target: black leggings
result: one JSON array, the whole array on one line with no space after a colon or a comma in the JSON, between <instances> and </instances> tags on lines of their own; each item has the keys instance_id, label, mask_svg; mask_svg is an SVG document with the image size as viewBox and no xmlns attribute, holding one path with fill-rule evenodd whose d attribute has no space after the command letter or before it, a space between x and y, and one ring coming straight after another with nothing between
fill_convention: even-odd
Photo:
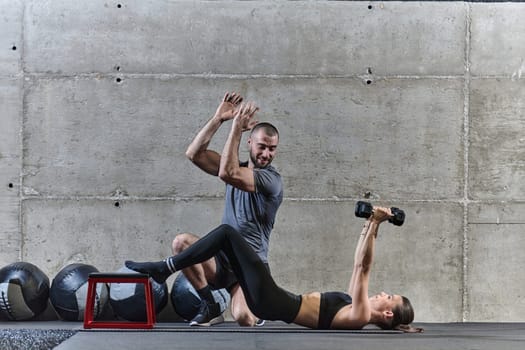
<instances>
[{"instance_id":1,"label":"black leggings","mask_svg":"<svg viewBox=\"0 0 525 350\"><path fill-rule=\"evenodd\" d=\"M293 294L279 287L275 282L262 261L241 235L231 226L223 224L215 229L179 254L170 258L175 268L179 270L210 259L220 251L225 253L244 293L249 308L254 315L264 320L280 320L290 323L295 319L301 304L301 296Z\"/></svg>"}]
</instances>

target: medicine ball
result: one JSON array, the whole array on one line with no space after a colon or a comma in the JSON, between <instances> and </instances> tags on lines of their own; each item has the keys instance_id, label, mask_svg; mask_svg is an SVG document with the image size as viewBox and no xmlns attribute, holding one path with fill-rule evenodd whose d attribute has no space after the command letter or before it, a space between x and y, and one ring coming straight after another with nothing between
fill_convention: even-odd
<instances>
[{"instance_id":1,"label":"medicine ball","mask_svg":"<svg viewBox=\"0 0 525 350\"><path fill-rule=\"evenodd\" d=\"M49 278L36 266L27 262L17 262L6 266L0 270L0 312L11 320L27 320L39 315L47 308L49 295Z\"/></svg>"},{"instance_id":2,"label":"medicine ball","mask_svg":"<svg viewBox=\"0 0 525 350\"><path fill-rule=\"evenodd\" d=\"M146 308L144 284L140 283L111 283L109 287L110 291L110 304L116 315L126 320L135 322L146 321ZM166 283L160 284L151 279L153 298L155 310L157 314L167 305L168 299L168 289ZM138 273L125 267L123 267L117 271L123 273Z\"/></svg>"},{"instance_id":3,"label":"medicine ball","mask_svg":"<svg viewBox=\"0 0 525 350\"><path fill-rule=\"evenodd\" d=\"M186 278L183 273L179 273L173 283L170 296L175 312L181 317L188 321L193 319L199 310L201 299L195 289ZM230 295L226 289L220 289L218 290L212 290L212 294L216 302L219 303L221 312L223 312L228 308L230 300Z\"/></svg>"},{"instance_id":4,"label":"medicine ball","mask_svg":"<svg viewBox=\"0 0 525 350\"><path fill-rule=\"evenodd\" d=\"M66 266L56 275L52 282L50 290L50 300L57 313L62 319L70 321L82 321L84 317L88 286L88 277L90 273L99 271L93 266L79 263L75 263ZM93 316L96 319L103 311L108 301L108 289L106 283L97 283Z\"/></svg>"}]
</instances>

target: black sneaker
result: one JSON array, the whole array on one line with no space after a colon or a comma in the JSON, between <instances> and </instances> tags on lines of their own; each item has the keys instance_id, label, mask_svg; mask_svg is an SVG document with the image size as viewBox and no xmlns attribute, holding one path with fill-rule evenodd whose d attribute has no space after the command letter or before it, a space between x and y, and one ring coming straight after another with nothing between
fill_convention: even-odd
<instances>
[{"instance_id":1,"label":"black sneaker","mask_svg":"<svg viewBox=\"0 0 525 350\"><path fill-rule=\"evenodd\" d=\"M205 326L205 327L224 322L224 318L222 314L220 309L220 305L217 303L210 304L205 301L202 301L199 310L197 314L190 322L190 326Z\"/></svg>"}]
</instances>

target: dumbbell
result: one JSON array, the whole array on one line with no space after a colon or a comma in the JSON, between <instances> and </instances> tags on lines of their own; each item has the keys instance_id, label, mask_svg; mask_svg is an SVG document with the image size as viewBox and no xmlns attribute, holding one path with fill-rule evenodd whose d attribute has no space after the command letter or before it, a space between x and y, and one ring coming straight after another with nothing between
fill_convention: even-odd
<instances>
[{"instance_id":1,"label":"dumbbell","mask_svg":"<svg viewBox=\"0 0 525 350\"><path fill-rule=\"evenodd\" d=\"M371 203L366 202L362 201L357 201L355 208L355 216L363 218L368 218L372 215L373 207ZM405 215L404 211L400 209L395 207L390 207L393 217L387 220L393 224L399 226L403 225L405 219Z\"/></svg>"}]
</instances>

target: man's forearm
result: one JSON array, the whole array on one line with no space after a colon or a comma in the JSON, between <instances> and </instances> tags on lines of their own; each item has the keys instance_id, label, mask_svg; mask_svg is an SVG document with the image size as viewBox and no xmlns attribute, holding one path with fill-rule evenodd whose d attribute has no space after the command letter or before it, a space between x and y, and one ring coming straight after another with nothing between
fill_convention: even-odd
<instances>
[{"instance_id":1,"label":"man's forearm","mask_svg":"<svg viewBox=\"0 0 525 350\"><path fill-rule=\"evenodd\" d=\"M188 147L186 152L186 156L191 160L194 161L195 157L201 152L206 151L209 144L212 138L215 134L223 122L218 118L212 117L202 129L198 133Z\"/></svg>"},{"instance_id":2,"label":"man's forearm","mask_svg":"<svg viewBox=\"0 0 525 350\"><path fill-rule=\"evenodd\" d=\"M235 172L239 167L239 150L240 142L242 135L242 128L238 123L233 123L222 153L219 171L219 177L229 177L233 176Z\"/></svg>"}]
</instances>

